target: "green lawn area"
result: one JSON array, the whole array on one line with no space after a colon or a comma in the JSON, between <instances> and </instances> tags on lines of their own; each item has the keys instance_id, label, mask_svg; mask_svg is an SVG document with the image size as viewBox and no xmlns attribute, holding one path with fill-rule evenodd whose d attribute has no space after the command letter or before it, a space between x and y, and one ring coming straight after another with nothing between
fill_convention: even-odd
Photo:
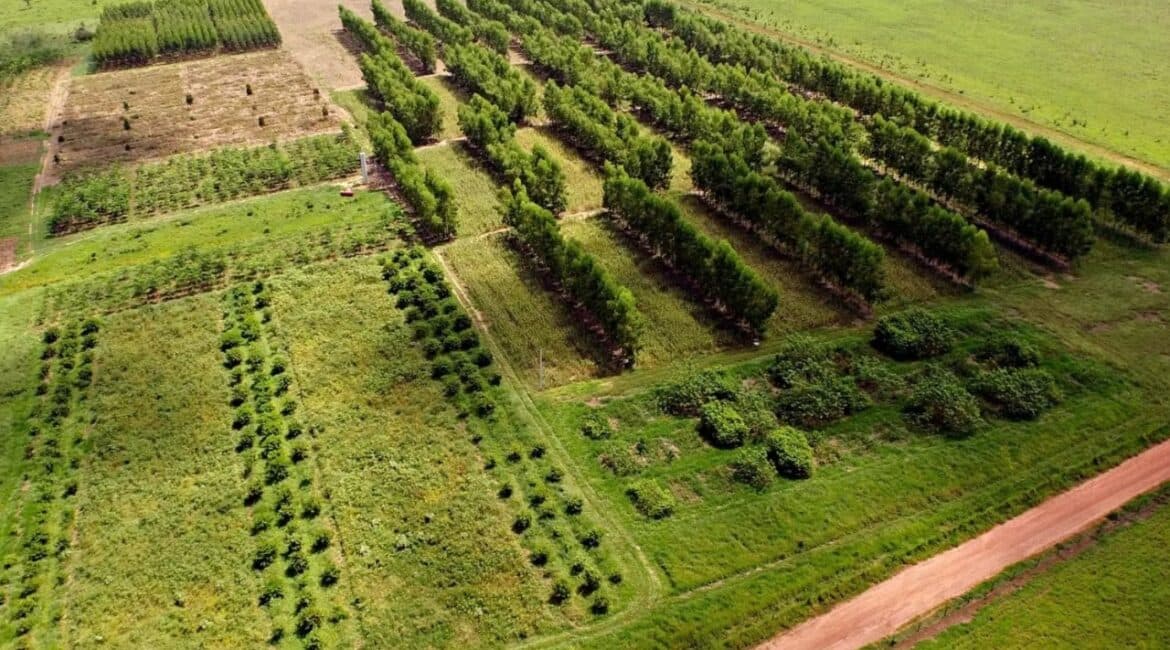
<instances>
[{"instance_id":1,"label":"green lawn area","mask_svg":"<svg viewBox=\"0 0 1170 650\"><path fill-rule=\"evenodd\" d=\"M862 0L845 5L831 0L717 0L698 8L718 7L837 52L955 94L960 102L1040 124L1153 164L1170 174L1170 124L1163 118L1170 109L1170 74L1161 63L1170 57L1170 39L1165 38L1170 15L1170 6L1156 0L1109 2L1082 0L1040 3L989 3L973 0L940 3L929 0Z\"/></svg>"},{"instance_id":2,"label":"green lawn area","mask_svg":"<svg viewBox=\"0 0 1170 650\"><path fill-rule=\"evenodd\" d=\"M38 163L0 167L0 238L16 237L22 241L28 238L28 220L30 195L35 177L39 169Z\"/></svg>"},{"instance_id":3,"label":"green lawn area","mask_svg":"<svg viewBox=\"0 0 1170 650\"><path fill-rule=\"evenodd\" d=\"M40 0L18 1L6 2L5 10L0 13L0 35L28 29L44 29L56 32L65 32L74 30L83 24L92 31L96 29L101 12L107 6L122 4L117 0Z\"/></svg>"},{"instance_id":4,"label":"green lawn area","mask_svg":"<svg viewBox=\"0 0 1170 650\"><path fill-rule=\"evenodd\" d=\"M1104 535L1080 556L1055 566L1030 581L1020 590L981 609L972 621L950 628L934 640L920 644L919 648L1135 647L1160 647L1170 632L1164 613L1170 605L1170 572L1165 561L1166 542L1170 537L1170 508L1163 505L1150 518Z\"/></svg>"}]
</instances>

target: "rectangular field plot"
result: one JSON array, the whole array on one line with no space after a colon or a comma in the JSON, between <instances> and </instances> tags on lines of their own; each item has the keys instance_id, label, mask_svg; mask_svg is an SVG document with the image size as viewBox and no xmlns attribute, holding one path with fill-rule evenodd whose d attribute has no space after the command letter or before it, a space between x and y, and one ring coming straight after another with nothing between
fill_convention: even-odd
<instances>
[{"instance_id":1,"label":"rectangular field plot","mask_svg":"<svg viewBox=\"0 0 1170 650\"><path fill-rule=\"evenodd\" d=\"M93 75L73 80L59 127L53 131L59 163L53 170L59 175L81 168L165 157L176 153L202 150L229 145L260 144L337 130L340 121L329 105L327 95L319 92L299 66L282 49Z\"/></svg>"},{"instance_id":2,"label":"rectangular field plot","mask_svg":"<svg viewBox=\"0 0 1170 650\"><path fill-rule=\"evenodd\" d=\"M377 264L367 257L272 279L274 324L287 348L301 388L302 418L318 431L314 445L319 450L320 472L344 551L343 579L351 586L357 626L368 647L416 648L497 646L545 630L558 615L546 602L548 593L510 528L512 519L466 429L442 393L399 310L395 309Z\"/></svg>"},{"instance_id":3,"label":"rectangular field plot","mask_svg":"<svg viewBox=\"0 0 1170 650\"><path fill-rule=\"evenodd\" d=\"M458 124L458 106L468 98L465 92L457 86L448 75L431 75L420 79L420 81L431 88L439 98L442 117L442 126L436 137L441 140L462 137Z\"/></svg>"},{"instance_id":4,"label":"rectangular field plot","mask_svg":"<svg viewBox=\"0 0 1170 650\"><path fill-rule=\"evenodd\" d=\"M416 155L423 166L432 170L453 185L458 206L458 217L457 236L461 237L481 234L502 228L503 224L497 197L498 186L495 180L477 159L476 160L461 141L417 149Z\"/></svg>"},{"instance_id":5,"label":"rectangular field plot","mask_svg":"<svg viewBox=\"0 0 1170 650\"><path fill-rule=\"evenodd\" d=\"M98 337L91 408L97 414L87 440L89 450L80 471L76 543L72 552L73 576L68 586L67 645L87 645L99 638L114 646L166 647L179 638L200 646L262 646L271 629L266 614L255 603L261 587L251 568L250 516L243 504L246 483L236 451L226 371L221 367L218 295L212 294L108 317Z\"/></svg>"},{"instance_id":6,"label":"rectangular field plot","mask_svg":"<svg viewBox=\"0 0 1170 650\"><path fill-rule=\"evenodd\" d=\"M641 340L643 347L638 353L637 367L644 368L680 361L697 354L716 351L719 337L718 324L699 302L692 301L672 282L665 269L631 247L602 217L562 221L561 229L565 237L579 242L617 281L633 293L639 311L645 319L645 328Z\"/></svg>"},{"instance_id":7,"label":"rectangular field plot","mask_svg":"<svg viewBox=\"0 0 1170 650\"><path fill-rule=\"evenodd\" d=\"M603 198L602 177L593 164L583 159L578 153L542 128L519 128L516 133L516 141L529 152L537 144L543 147L560 163L566 179L567 215L601 208Z\"/></svg>"},{"instance_id":8,"label":"rectangular field plot","mask_svg":"<svg viewBox=\"0 0 1170 650\"><path fill-rule=\"evenodd\" d=\"M580 328L573 318L542 285L531 271L523 267L519 256L506 242L503 233L487 237L459 240L436 252L454 273L453 281L465 289L475 311L522 379L531 386L553 386L591 377L596 373L596 365L589 353L588 342L583 340Z\"/></svg>"}]
</instances>

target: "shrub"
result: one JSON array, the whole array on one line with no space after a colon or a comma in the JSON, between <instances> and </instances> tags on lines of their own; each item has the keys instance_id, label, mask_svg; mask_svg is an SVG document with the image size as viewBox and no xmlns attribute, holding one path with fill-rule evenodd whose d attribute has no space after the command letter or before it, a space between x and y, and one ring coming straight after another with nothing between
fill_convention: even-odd
<instances>
[{"instance_id":1,"label":"shrub","mask_svg":"<svg viewBox=\"0 0 1170 650\"><path fill-rule=\"evenodd\" d=\"M868 398L859 390L851 377L840 377L815 384L801 386L781 393L776 400L776 414L783 421L805 427L820 426L837 420L866 408L869 404Z\"/></svg>"},{"instance_id":2,"label":"shrub","mask_svg":"<svg viewBox=\"0 0 1170 650\"><path fill-rule=\"evenodd\" d=\"M736 400L736 407L748 429L748 435L751 440L756 441L762 440L767 433L775 429L778 423L774 411L774 399L768 390L751 389L741 392Z\"/></svg>"},{"instance_id":3,"label":"shrub","mask_svg":"<svg viewBox=\"0 0 1170 650\"><path fill-rule=\"evenodd\" d=\"M627 493L637 510L646 517L653 519L662 519L672 514L675 504L673 495L653 479L645 479L636 482L628 489Z\"/></svg>"},{"instance_id":4,"label":"shrub","mask_svg":"<svg viewBox=\"0 0 1170 650\"><path fill-rule=\"evenodd\" d=\"M579 540L582 546L587 549L593 549L599 547L601 543L601 533L597 530L594 529L582 534Z\"/></svg>"},{"instance_id":5,"label":"shrub","mask_svg":"<svg viewBox=\"0 0 1170 650\"><path fill-rule=\"evenodd\" d=\"M1043 369L1033 368L1014 369L1010 368L1001 368L980 374L973 383L974 391L999 407L1001 413L1006 417L1019 420L1028 420L1037 418L1043 412L1061 401L1061 394L1052 375Z\"/></svg>"},{"instance_id":6,"label":"shrub","mask_svg":"<svg viewBox=\"0 0 1170 650\"><path fill-rule=\"evenodd\" d=\"M1022 368L1038 366L1040 359L1040 354L1036 348L1008 334L998 334L985 341L976 351L975 356L978 360L989 363L1001 368Z\"/></svg>"},{"instance_id":7,"label":"shrub","mask_svg":"<svg viewBox=\"0 0 1170 650\"><path fill-rule=\"evenodd\" d=\"M938 356L949 351L953 343L954 334L946 324L937 316L922 309L913 309L900 313L884 317L879 320L874 332L873 345L895 359L904 360L922 359Z\"/></svg>"},{"instance_id":8,"label":"shrub","mask_svg":"<svg viewBox=\"0 0 1170 650\"><path fill-rule=\"evenodd\" d=\"M549 601L551 604L558 605L567 601L571 595L571 590L566 580L562 578L558 578L554 583L550 594Z\"/></svg>"},{"instance_id":9,"label":"shrub","mask_svg":"<svg viewBox=\"0 0 1170 650\"><path fill-rule=\"evenodd\" d=\"M743 444L749 432L748 426L732 404L715 401L701 406L699 432L712 444L718 447L727 448L737 447Z\"/></svg>"},{"instance_id":10,"label":"shrub","mask_svg":"<svg viewBox=\"0 0 1170 650\"><path fill-rule=\"evenodd\" d=\"M768 457L767 449L761 447L750 447L741 450L731 465L733 478L737 481L751 486L758 490L763 490L771 484L776 473Z\"/></svg>"},{"instance_id":11,"label":"shrub","mask_svg":"<svg viewBox=\"0 0 1170 650\"><path fill-rule=\"evenodd\" d=\"M521 534L529 528L531 524L530 518L526 515L520 515L515 518L512 527L513 532L517 534Z\"/></svg>"},{"instance_id":12,"label":"shrub","mask_svg":"<svg viewBox=\"0 0 1170 650\"><path fill-rule=\"evenodd\" d=\"M790 388L801 383L818 383L827 379L835 374L835 368L832 362L832 348L805 336L795 336L787 342L768 367L767 373L772 383L781 388Z\"/></svg>"},{"instance_id":13,"label":"shrub","mask_svg":"<svg viewBox=\"0 0 1170 650\"><path fill-rule=\"evenodd\" d=\"M607 613L609 609L609 601L605 596L599 595L594 600L590 606L590 611L596 615L603 615Z\"/></svg>"},{"instance_id":14,"label":"shrub","mask_svg":"<svg viewBox=\"0 0 1170 650\"><path fill-rule=\"evenodd\" d=\"M260 571L268 567L275 561L278 551L275 543L270 540L264 540L254 553L253 557L252 566L254 570Z\"/></svg>"},{"instance_id":15,"label":"shrub","mask_svg":"<svg viewBox=\"0 0 1170 650\"><path fill-rule=\"evenodd\" d=\"M640 467L626 443L615 441L606 445L602 452L597 456L601 465L611 470L615 476L625 476L637 473Z\"/></svg>"},{"instance_id":16,"label":"shrub","mask_svg":"<svg viewBox=\"0 0 1170 650\"><path fill-rule=\"evenodd\" d=\"M581 427L581 431L584 436L593 440L601 440L608 439L612 434L612 430L605 418L596 413L590 413L585 419Z\"/></svg>"},{"instance_id":17,"label":"shrub","mask_svg":"<svg viewBox=\"0 0 1170 650\"><path fill-rule=\"evenodd\" d=\"M690 376L685 379L658 389L656 395L659 406L664 412L674 415L697 415L704 404L716 400L730 400L735 397L736 389L735 382L725 375L711 371L705 371Z\"/></svg>"},{"instance_id":18,"label":"shrub","mask_svg":"<svg viewBox=\"0 0 1170 650\"><path fill-rule=\"evenodd\" d=\"M340 569L335 565L331 563L322 570L319 581L322 587L329 587L337 584L340 578Z\"/></svg>"},{"instance_id":19,"label":"shrub","mask_svg":"<svg viewBox=\"0 0 1170 650\"><path fill-rule=\"evenodd\" d=\"M982 422L979 405L975 397L962 386L952 374L938 371L928 373L919 380L906 407L906 413L913 422L932 431L952 435L966 435L972 433Z\"/></svg>"},{"instance_id":20,"label":"shrub","mask_svg":"<svg viewBox=\"0 0 1170 650\"><path fill-rule=\"evenodd\" d=\"M766 441L767 456L775 468L777 473L786 478L799 479L809 478L812 474L814 469L814 460L812 450L804 433L792 427L781 427L767 436Z\"/></svg>"},{"instance_id":21,"label":"shrub","mask_svg":"<svg viewBox=\"0 0 1170 650\"><path fill-rule=\"evenodd\" d=\"M583 500L579 497L570 497L565 500L565 514L572 516L579 515L583 509Z\"/></svg>"}]
</instances>

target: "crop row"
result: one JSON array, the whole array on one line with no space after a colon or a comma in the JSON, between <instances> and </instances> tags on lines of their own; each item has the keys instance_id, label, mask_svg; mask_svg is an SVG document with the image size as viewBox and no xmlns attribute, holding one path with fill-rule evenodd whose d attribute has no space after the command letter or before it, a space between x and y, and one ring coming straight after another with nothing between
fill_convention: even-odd
<instances>
[{"instance_id":1,"label":"crop row","mask_svg":"<svg viewBox=\"0 0 1170 650\"><path fill-rule=\"evenodd\" d=\"M333 548L332 536L311 462L313 430L297 416L294 382L287 356L276 352L266 330L271 319L270 292L263 282L236 286L225 294L224 331L220 341L230 385L229 405L235 409L231 426L236 435L236 449L243 458L246 484L243 505L250 508L255 547L249 562L260 575L262 585L256 602L267 610L274 625L269 641L279 643L290 631L308 647L320 647L333 631L329 630L347 615L338 595L330 593L341 577Z\"/></svg>"},{"instance_id":2,"label":"crop row","mask_svg":"<svg viewBox=\"0 0 1170 650\"><path fill-rule=\"evenodd\" d=\"M476 40L497 53L506 56L511 42L511 36L506 26L498 21L483 18L471 11L458 0L436 0L436 7L442 16L471 30Z\"/></svg>"},{"instance_id":3,"label":"crop row","mask_svg":"<svg viewBox=\"0 0 1170 650\"><path fill-rule=\"evenodd\" d=\"M42 363L36 401L28 417L28 436L24 456L27 464L24 469L21 510L8 534L18 541L19 556L10 557L4 564L1 585L11 585L10 592L4 600L14 635L20 638L35 630L44 629L49 636L61 613L60 603L50 594L66 581L68 555L72 544L75 513L74 500L79 488L77 472L82 457L86 416L82 414L88 389L93 380L93 352L101 326L94 318L71 323L62 330L52 326L43 333Z\"/></svg>"},{"instance_id":4,"label":"crop row","mask_svg":"<svg viewBox=\"0 0 1170 650\"><path fill-rule=\"evenodd\" d=\"M583 518L584 501L565 488L565 473L548 459L545 448L516 426L506 408L497 410L496 403L506 401L499 374L492 370L493 355L481 346L470 317L455 298L438 265L426 259L425 249L416 246L380 260L391 293L424 357L430 361L432 379L442 384L444 394L463 419L485 457L485 470L505 475L495 492L498 498L512 503L517 512L510 527L529 549L529 560L549 580L549 603L565 605L574 593L590 599L589 608L596 614L605 614L610 608L602 583L621 584L621 572L612 568L601 549L602 535Z\"/></svg>"},{"instance_id":5,"label":"crop row","mask_svg":"<svg viewBox=\"0 0 1170 650\"><path fill-rule=\"evenodd\" d=\"M437 47L434 39L429 33L412 27L392 14L379 0L372 0L371 7L376 26L393 38L398 45L400 55L406 53L413 58L419 70L426 75L435 72L435 62L437 54Z\"/></svg>"},{"instance_id":6,"label":"crop row","mask_svg":"<svg viewBox=\"0 0 1170 650\"><path fill-rule=\"evenodd\" d=\"M537 110L537 89L532 79L523 75L502 56L486 48L473 44L458 45L449 44L444 47L444 61L456 82L472 93L481 94L507 114L510 120L519 123L534 115Z\"/></svg>"},{"instance_id":7,"label":"crop row","mask_svg":"<svg viewBox=\"0 0 1170 650\"><path fill-rule=\"evenodd\" d=\"M146 65L158 56L187 56L213 52L218 46L230 51L239 51L279 46L282 37L259 0L160 0L152 4L140 2L122 7L109 7L104 11L94 38L93 55L98 65L103 67Z\"/></svg>"},{"instance_id":8,"label":"crop row","mask_svg":"<svg viewBox=\"0 0 1170 650\"><path fill-rule=\"evenodd\" d=\"M176 155L162 162L143 165L134 170L120 168L66 179L57 193L48 222L50 232L57 236L137 217L177 210L321 182L354 173L358 166L358 146L347 129L342 134L315 136L289 143L245 149L223 148L204 155Z\"/></svg>"}]
</instances>

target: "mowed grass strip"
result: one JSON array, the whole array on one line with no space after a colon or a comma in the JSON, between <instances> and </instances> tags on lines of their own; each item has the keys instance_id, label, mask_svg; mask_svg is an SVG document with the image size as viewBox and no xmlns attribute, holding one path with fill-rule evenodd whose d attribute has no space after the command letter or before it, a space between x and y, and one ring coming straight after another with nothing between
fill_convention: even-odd
<instances>
[{"instance_id":1,"label":"mowed grass strip","mask_svg":"<svg viewBox=\"0 0 1170 650\"><path fill-rule=\"evenodd\" d=\"M603 197L602 178L594 166L583 158L575 151L542 127L527 127L516 130L516 141L529 152L536 145L542 146L560 163L566 179L566 213L570 214L599 209L602 205Z\"/></svg>"},{"instance_id":2,"label":"mowed grass strip","mask_svg":"<svg viewBox=\"0 0 1170 650\"><path fill-rule=\"evenodd\" d=\"M469 98L465 92L455 84L453 80L448 75L431 75L420 79L420 81L430 87L439 98L442 117L442 127L435 137L441 140L456 138L463 136L458 124L458 105Z\"/></svg>"},{"instance_id":3,"label":"mowed grass strip","mask_svg":"<svg viewBox=\"0 0 1170 650\"><path fill-rule=\"evenodd\" d=\"M465 289L472 303L475 315L482 319L489 333L499 344L507 358L528 385L549 387L592 377L598 369L589 354L588 342L581 340L585 333L572 315L541 283L501 233L487 237L459 240L436 251L454 273L453 282Z\"/></svg>"},{"instance_id":4,"label":"mowed grass strip","mask_svg":"<svg viewBox=\"0 0 1170 650\"><path fill-rule=\"evenodd\" d=\"M287 347L302 395L304 417L316 430L320 470L346 556L343 572L352 587L359 628L369 647L423 648L496 646L542 631L556 615L545 602L547 594L510 528L511 520L466 430L442 394L440 383L430 378L430 364L423 357L387 290L376 261L367 257L299 271L269 281L273 293L274 327Z\"/></svg>"},{"instance_id":5,"label":"mowed grass strip","mask_svg":"<svg viewBox=\"0 0 1170 650\"><path fill-rule=\"evenodd\" d=\"M497 197L498 187L495 180L462 142L453 142L447 144L417 149L416 154L421 164L448 181L453 186L458 207L457 237L478 235L504 227Z\"/></svg>"},{"instance_id":6,"label":"mowed grass strip","mask_svg":"<svg viewBox=\"0 0 1170 650\"><path fill-rule=\"evenodd\" d=\"M99 639L116 647L166 647L181 639L194 646L260 646L271 631L266 615L256 604L260 586L250 567L252 545L241 465L234 450L227 379L218 349L220 304L216 295L211 294L119 314L106 320L96 350L91 405L95 418L86 443L89 450L81 469L77 521L78 538L71 554L73 570L66 616L69 644L88 645Z\"/></svg>"}]
</instances>

